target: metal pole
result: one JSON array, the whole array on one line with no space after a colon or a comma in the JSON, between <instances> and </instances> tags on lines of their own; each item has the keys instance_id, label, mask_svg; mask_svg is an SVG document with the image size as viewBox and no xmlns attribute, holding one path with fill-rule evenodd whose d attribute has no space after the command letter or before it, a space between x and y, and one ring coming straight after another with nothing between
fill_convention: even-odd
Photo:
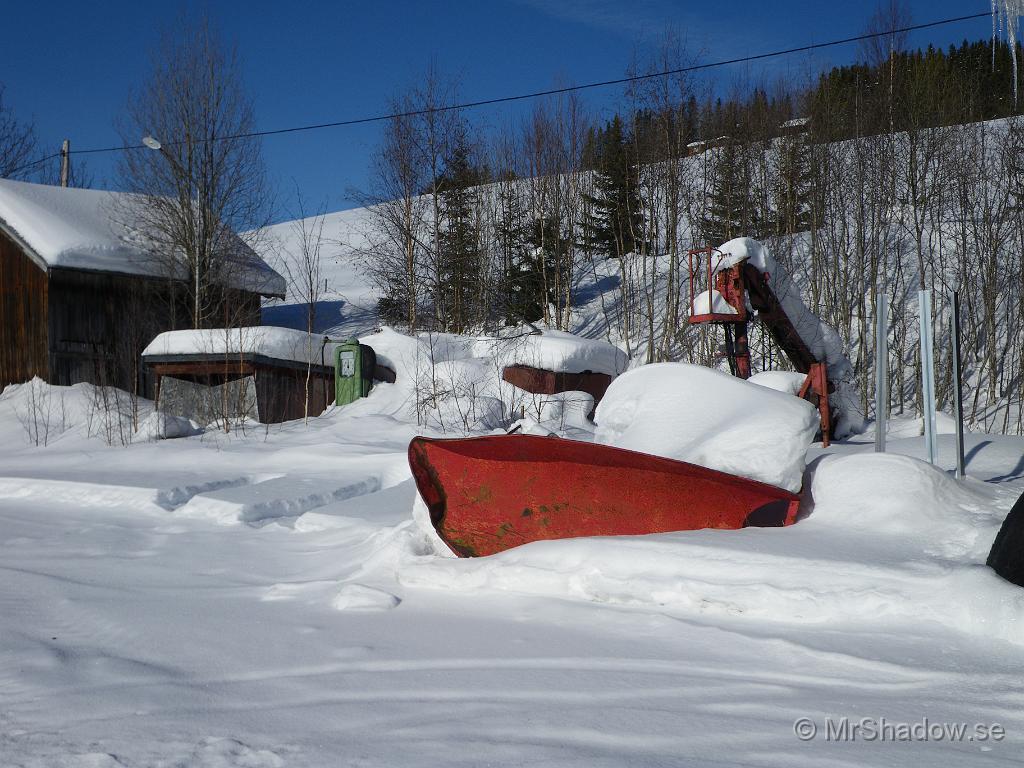
<instances>
[{"instance_id":1,"label":"metal pole","mask_svg":"<svg viewBox=\"0 0 1024 768\"><path fill-rule=\"evenodd\" d=\"M954 413L956 424L956 440L957 460L956 477L961 480L966 476L965 469L964 432L962 397L960 305L959 291L954 291L952 296L953 304L953 367Z\"/></svg>"},{"instance_id":2,"label":"metal pole","mask_svg":"<svg viewBox=\"0 0 1024 768\"><path fill-rule=\"evenodd\" d=\"M880 293L876 295L875 360L876 371L875 392L876 424L875 452L885 452L887 425L887 414L889 402L888 391L887 298L885 293Z\"/></svg>"},{"instance_id":3,"label":"metal pole","mask_svg":"<svg viewBox=\"0 0 1024 768\"><path fill-rule=\"evenodd\" d=\"M931 315L931 294L930 290L919 291L920 341L922 374L923 416L925 442L928 461L935 465L937 458L934 377Z\"/></svg>"}]
</instances>

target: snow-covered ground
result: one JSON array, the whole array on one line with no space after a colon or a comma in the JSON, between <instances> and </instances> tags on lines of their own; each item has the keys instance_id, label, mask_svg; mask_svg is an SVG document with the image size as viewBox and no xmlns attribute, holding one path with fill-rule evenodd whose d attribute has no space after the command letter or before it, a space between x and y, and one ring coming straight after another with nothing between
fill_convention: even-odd
<instances>
[{"instance_id":1,"label":"snow-covered ground","mask_svg":"<svg viewBox=\"0 0 1024 768\"><path fill-rule=\"evenodd\" d=\"M30 385L8 388L0 399L0 758L2 766L187 767L514 765L637 766L1007 765L1023 760L1024 591L1002 581L982 564L999 522L1024 487L1024 441L976 433L968 436L968 482L918 461L924 448L913 424L892 423L888 456L874 456L870 436L806 453L807 517L793 527L540 542L480 560L453 559L412 518L417 499L405 458L409 438L419 430L398 405L407 394L397 385L379 385L367 400L309 421L113 447L87 428L89 398L82 387L49 392L54 416L46 447L30 445ZM849 743L826 738L843 720L901 724L1000 725L1004 739L881 741L864 735ZM700 411L716 388L693 386L679 409ZM944 471L953 466L952 436L942 435L939 455ZM800 717L814 722L818 736L804 742L793 731ZM745 449L741 430L718 453Z\"/></svg>"},{"instance_id":2,"label":"snow-covered ground","mask_svg":"<svg viewBox=\"0 0 1024 768\"><path fill-rule=\"evenodd\" d=\"M532 399L499 379L501 366L519 361L620 372L628 361L606 345L514 328L502 339L377 331L374 293L351 263L328 257L329 294L319 305L315 332L362 337L399 376L364 400L308 421L201 434L185 420L167 421L140 404L141 429L129 440L114 440L94 390L83 385L63 390L34 383L6 389L0 402L0 767L270 768L280 766L779 766L1004 765L1024 762L1024 590L1003 582L983 564L999 523L1024 488L1024 439L969 434L967 482L952 480L953 435L940 437L940 470L924 464L919 422L891 421L887 456L875 456L871 432L825 450L810 441L814 413L789 395L794 381L783 373L760 376L764 389L710 372L653 367L618 378L598 413L598 434L585 418L594 400L581 392ZM516 421L526 430L642 448L805 489L804 519L792 527L539 542L484 559L454 559L425 526L405 455L413 434L481 433ZM609 316L595 288L572 325L592 340L610 336ZM305 329L305 310L291 299L265 312L272 324ZM326 228L342 242L359 236L360 212L332 214ZM933 729L962 725L968 734L955 742ZM981 740L976 725L1005 736Z\"/></svg>"}]
</instances>

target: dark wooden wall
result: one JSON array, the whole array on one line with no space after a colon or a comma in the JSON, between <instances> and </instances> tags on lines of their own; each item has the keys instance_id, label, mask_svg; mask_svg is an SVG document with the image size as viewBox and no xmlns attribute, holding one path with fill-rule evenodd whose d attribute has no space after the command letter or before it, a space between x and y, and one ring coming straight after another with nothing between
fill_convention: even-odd
<instances>
[{"instance_id":1,"label":"dark wooden wall","mask_svg":"<svg viewBox=\"0 0 1024 768\"><path fill-rule=\"evenodd\" d=\"M191 316L181 286L164 279L52 267L48 272L31 259L17 242L0 230L0 388L39 376L51 384L68 385L83 382L113 386L151 398L155 395L155 379L141 363L140 353L155 336L164 331L191 327ZM259 325L261 296L233 290L226 298L233 325Z\"/></svg>"},{"instance_id":2,"label":"dark wooden wall","mask_svg":"<svg viewBox=\"0 0 1024 768\"><path fill-rule=\"evenodd\" d=\"M175 300L173 284L168 281L107 273L52 269L49 294L50 383L66 385L82 382L113 386L149 397L153 396L153 380L146 375L140 360L141 351L160 332L188 326L187 313L183 305Z\"/></svg>"},{"instance_id":3,"label":"dark wooden wall","mask_svg":"<svg viewBox=\"0 0 1024 768\"><path fill-rule=\"evenodd\" d=\"M276 423L303 418L305 397L306 369L257 366L255 376L260 423ZM309 416L319 416L334 400L334 373L321 374L314 370L310 383L310 401Z\"/></svg>"},{"instance_id":4,"label":"dark wooden wall","mask_svg":"<svg viewBox=\"0 0 1024 768\"><path fill-rule=\"evenodd\" d=\"M0 390L8 384L27 381L34 376L48 379L47 328L48 279L46 271L30 259L16 243L0 230Z\"/></svg>"},{"instance_id":5,"label":"dark wooden wall","mask_svg":"<svg viewBox=\"0 0 1024 768\"><path fill-rule=\"evenodd\" d=\"M52 269L49 294L50 383L66 385L84 381L96 384L111 385L152 399L155 395L155 380L142 364L140 357L142 350L161 332L191 327L191 314L183 291L171 280L76 270ZM242 325L259 324L260 296L248 293L231 296L237 303L234 313Z\"/></svg>"}]
</instances>

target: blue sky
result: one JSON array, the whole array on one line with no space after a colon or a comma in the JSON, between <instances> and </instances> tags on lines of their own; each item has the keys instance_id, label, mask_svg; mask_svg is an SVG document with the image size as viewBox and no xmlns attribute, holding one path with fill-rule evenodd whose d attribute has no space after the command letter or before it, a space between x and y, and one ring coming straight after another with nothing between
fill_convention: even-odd
<instances>
[{"instance_id":1,"label":"blue sky","mask_svg":"<svg viewBox=\"0 0 1024 768\"><path fill-rule=\"evenodd\" d=\"M69 137L74 150L119 144L115 123L132 88L145 78L151 50L160 33L186 10L206 9L223 35L239 47L246 84L255 102L260 128L268 129L362 117L385 112L390 95L414 83L433 58L441 72L458 79L464 101L620 77L636 51L643 52L669 28L677 29L698 61L725 59L850 36L863 32L874 3L817 3L804 0L697 2L686 0L545 0L341 2L177 2L11 3L4 11L6 35L0 49L0 81L6 85L6 102L21 117L34 119L40 139L50 148ZM371 124L266 138L264 148L271 179L281 195L278 218L289 218L297 185L308 202L323 202L332 210L355 205L350 189L365 187L369 160L379 129ZM738 66L717 70L716 81L723 89L741 78L754 81L801 77L808 69L853 59L857 46L848 45L811 57L803 54L744 69ZM910 0L907 4L916 23L989 10L987 0ZM990 35L988 19L915 33L910 44L948 43ZM472 112L472 118L485 125L500 126L516 121L524 107L510 106ZM95 154L86 160L98 186L113 185L111 157ZM595 111L610 110L621 96L621 89L590 91L586 101Z\"/></svg>"}]
</instances>

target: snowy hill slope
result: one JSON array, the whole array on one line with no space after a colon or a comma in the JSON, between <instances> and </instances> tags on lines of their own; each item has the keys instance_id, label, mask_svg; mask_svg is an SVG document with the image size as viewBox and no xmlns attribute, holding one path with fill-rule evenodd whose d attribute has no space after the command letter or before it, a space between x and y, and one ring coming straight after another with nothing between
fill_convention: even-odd
<instances>
[{"instance_id":1,"label":"snowy hill slope","mask_svg":"<svg viewBox=\"0 0 1024 768\"><path fill-rule=\"evenodd\" d=\"M364 208L327 213L323 218L323 240L321 246L320 270L327 287L317 305L314 332L341 339L364 334L380 324L376 314L376 306L379 293L366 279L360 261L352 255L353 250L362 250L367 246L368 214ZM286 278L291 274L297 278L301 269L303 224L300 220L280 223L267 228L260 239L261 256ZM307 307L296 294L295 280L288 280L288 296L284 301L276 300L264 303L263 320L266 324L306 330ZM312 226L313 217L306 220L307 229Z\"/></svg>"},{"instance_id":2,"label":"snowy hill slope","mask_svg":"<svg viewBox=\"0 0 1024 768\"><path fill-rule=\"evenodd\" d=\"M1018 278L1024 258L1019 235L1024 220L1017 216L1010 176L1011 123L1002 120L943 129L934 141L944 140L944 165L913 164L906 160L913 148L903 133L884 141L873 137L810 147L830 176L820 179L829 188L818 229L793 236L767 235L762 238L777 261L790 272L808 308L841 335L854 368L861 410L872 417L874 293L881 288L887 294L890 311L889 359L891 411L902 418L918 410L917 288L923 286L933 289L937 390L940 407L950 412L950 295L953 287L961 284L963 303L965 404L969 426L983 431L1016 434L1024 431L1024 412L1021 408L1024 365L1024 327L1018 321L1024 302ZM656 255L578 263L572 276L575 306L564 328L589 338L605 338L629 353L633 365L664 359L721 366L716 351L722 340L714 331L685 328L685 308L690 306L684 263L677 296L669 296L669 264L664 252L666 212L655 201L646 212L655 225ZM331 329L343 335L377 325L374 309L378 294L363 275L371 218L365 208L328 214L324 234L333 241L325 265L332 285L317 317L317 330ZM677 181L689 207L677 224L681 263L689 246L704 245L699 236L717 156L713 150L680 161ZM752 146L751 159L762 172L749 192L771 208L773 171L781 148L780 139ZM787 366L755 322L749 335L756 369L779 369ZM297 328L303 319L293 300L268 308L267 321ZM294 230L287 222L271 228L278 241L294 240ZM644 168L644 184L657 185L664 169ZM950 194L951 173L956 174L963 194ZM914 185L936 192L925 197L911 193ZM877 182L882 171L893 174L885 186ZM575 181L585 188L591 179L585 172ZM280 266L281 258L265 252L267 260ZM883 163L893 152L899 163ZM924 199L927 210L910 202Z\"/></svg>"}]
</instances>

